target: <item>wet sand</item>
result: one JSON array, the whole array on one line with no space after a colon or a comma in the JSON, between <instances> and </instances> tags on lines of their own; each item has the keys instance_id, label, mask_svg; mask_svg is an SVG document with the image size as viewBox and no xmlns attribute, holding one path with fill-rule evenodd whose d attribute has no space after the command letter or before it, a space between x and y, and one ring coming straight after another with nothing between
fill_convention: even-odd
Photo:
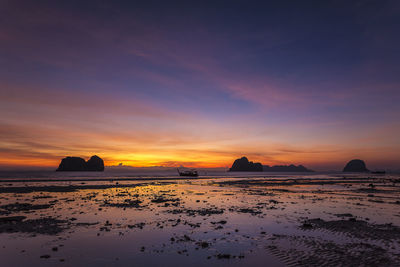
<instances>
[{"instance_id":1,"label":"wet sand","mask_svg":"<svg viewBox=\"0 0 400 267\"><path fill-rule=\"evenodd\" d=\"M396 177L342 177L320 178L316 177L303 179L272 178L164 179L123 179L95 180L85 179L42 181L13 180L0 182L0 256L3 266L181 266L187 265L200 266L212 265L225 266L400 266L400 180Z\"/></svg>"}]
</instances>

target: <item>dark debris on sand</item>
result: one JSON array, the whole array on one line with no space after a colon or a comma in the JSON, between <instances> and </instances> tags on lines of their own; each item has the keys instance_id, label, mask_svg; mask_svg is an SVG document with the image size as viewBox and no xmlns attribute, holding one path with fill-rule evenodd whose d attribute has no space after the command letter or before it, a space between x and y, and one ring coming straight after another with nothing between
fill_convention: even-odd
<instances>
[{"instance_id":1,"label":"dark debris on sand","mask_svg":"<svg viewBox=\"0 0 400 267\"><path fill-rule=\"evenodd\" d=\"M262 214L262 211L256 208L231 208L230 211L234 211L240 213L248 213L252 215L255 215Z\"/></svg>"},{"instance_id":2,"label":"dark debris on sand","mask_svg":"<svg viewBox=\"0 0 400 267\"><path fill-rule=\"evenodd\" d=\"M114 207L123 208L138 208L142 206L140 204L143 202L139 200L137 200L126 199L122 202L114 203L107 202L109 201L104 201L104 203L102 206Z\"/></svg>"},{"instance_id":3,"label":"dark debris on sand","mask_svg":"<svg viewBox=\"0 0 400 267\"><path fill-rule=\"evenodd\" d=\"M25 220L25 216L14 216L12 217L6 217L0 218L0 233L18 233L16 232L27 233L40 234L53 235L57 234L61 232L67 228L66 225L67 221L63 220L58 220L50 217L37 219L31 219Z\"/></svg>"},{"instance_id":4,"label":"dark debris on sand","mask_svg":"<svg viewBox=\"0 0 400 267\"><path fill-rule=\"evenodd\" d=\"M43 192L74 192L80 190L102 190L112 188L134 188L140 186L147 185L149 184L120 184L97 184L79 185L57 186L30 186L8 187L0 187L0 193L22 193Z\"/></svg>"},{"instance_id":5,"label":"dark debris on sand","mask_svg":"<svg viewBox=\"0 0 400 267\"><path fill-rule=\"evenodd\" d=\"M156 203L174 202L178 202L181 200L178 198L167 198L160 196L161 197L157 197L151 200L151 202Z\"/></svg>"},{"instance_id":6,"label":"dark debris on sand","mask_svg":"<svg viewBox=\"0 0 400 267\"><path fill-rule=\"evenodd\" d=\"M0 214L8 214L16 212L25 212L33 210L47 209L51 207L53 205L49 204L38 204L36 205L28 203L11 203L13 204L9 204L0 206Z\"/></svg>"},{"instance_id":7,"label":"dark debris on sand","mask_svg":"<svg viewBox=\"0 0 400 267\"><path fill-rule=\"evenodd\" d=\"M198 215L203 216L208 216L216 214L222 214L224 213L224 209L206 208L202 209L195 209L197 210L191 209L178 209L168 210L167 212L174 214L178 214L185 213L189 216L194 216Z\"/></svg>"}]
</instances>

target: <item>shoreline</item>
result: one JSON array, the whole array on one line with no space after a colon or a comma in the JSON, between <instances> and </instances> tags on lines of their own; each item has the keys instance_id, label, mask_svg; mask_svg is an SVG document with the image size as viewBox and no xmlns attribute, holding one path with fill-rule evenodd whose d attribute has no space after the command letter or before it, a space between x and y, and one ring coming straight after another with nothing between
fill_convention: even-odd
<instances>
[{"instance_id":1,"label":"shoreline","mask_svg":"<svg viewBox=\"0 0 400 267\"><path fill-rule=\"evenodd\" d=\"M170 182L171 183L183 181L189 182L199 180L210 180L210 184L225 186L236 186L240 187L255 186L273 187L280 186L290 187L291 186L316 186L346 184L382 183L387 184L394 183L392 184L400 183L400 179L396 179L379 177L368 177L364 178L356 177L330 178L305 178L301 179L295 178L264 178L222 177L218 178L198 177L190 177L188 178L155 178L107 179L51 180L52 181L44 180L25 180L1 181L0 183L25 183L48 182L81 182L80 184L58 185L51 185L15 186L9 185L0 187L0 193L20 193L43 192L73 192L79 190L98 190L112 188L126 188L150 184L159 181L157 184ZM114 184L83 184L83 182L103 182L110 183L117 182ZM141 182L143 183L119 184L122 181Z\"/></svg>"}]
</instances>

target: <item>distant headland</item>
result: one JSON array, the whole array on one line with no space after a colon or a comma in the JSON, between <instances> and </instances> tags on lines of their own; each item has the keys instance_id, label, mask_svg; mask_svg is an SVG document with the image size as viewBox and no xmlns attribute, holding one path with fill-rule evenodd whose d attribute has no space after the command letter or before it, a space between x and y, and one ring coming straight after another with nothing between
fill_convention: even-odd
<instances>
[{"instance_id":1,"label":"distant headland","mask_svg":"<svg viewBox=\"0 0 400 267\"><path fill-rule=\"evenodd\" d=\"M313 172L313 170L308 169L305 167L301 165L296 166L292 164L290 165L277 165L273 166L263 165L260 163L255 163L251 161L248 160L247 157L241 157L243 158L236 159L229 170L231 172L239 171L246 172Z\"/></svg>"},{"instance_id":2,"label":"distant headland","mask_svg":"<svg viewBox=\"0 0 400 267\"><path fill-rule=\"evenodd\" d=\"M83 158L77 157L69 157L63 158L56 171L104 171L104 161L99 157L95 155L94 155L87 161L86 162Z\"/></svg>"}]
</instances>

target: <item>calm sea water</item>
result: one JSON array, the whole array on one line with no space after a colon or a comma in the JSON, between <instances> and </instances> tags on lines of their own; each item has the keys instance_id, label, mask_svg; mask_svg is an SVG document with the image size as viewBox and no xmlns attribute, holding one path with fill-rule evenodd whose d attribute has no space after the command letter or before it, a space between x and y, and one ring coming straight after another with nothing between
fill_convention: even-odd
<instances>
[{"instance_id":1,"label":"calm sea water","mask_svg":"<svg viewBox=\"0 0 400 267\"><path fill-rule=\"evenodd\" d=\"M47 171L0 171L0 181L9 180L61 180L112 179L158 179L179 178L176 169L157 171L129 170L106 170L103 172L60 172L45 170ZM284 172L235 172L208 170L199 170L199 178L242 178L246 177L275 178L291 178L295 179L314 178L322 178L349 177L379 177L379 175L360 173L361 174L336 172L318 172L306 173ZM385 177L391 176L398 177L398 174L386 174Z\"/></svg>"}]
</instances>

